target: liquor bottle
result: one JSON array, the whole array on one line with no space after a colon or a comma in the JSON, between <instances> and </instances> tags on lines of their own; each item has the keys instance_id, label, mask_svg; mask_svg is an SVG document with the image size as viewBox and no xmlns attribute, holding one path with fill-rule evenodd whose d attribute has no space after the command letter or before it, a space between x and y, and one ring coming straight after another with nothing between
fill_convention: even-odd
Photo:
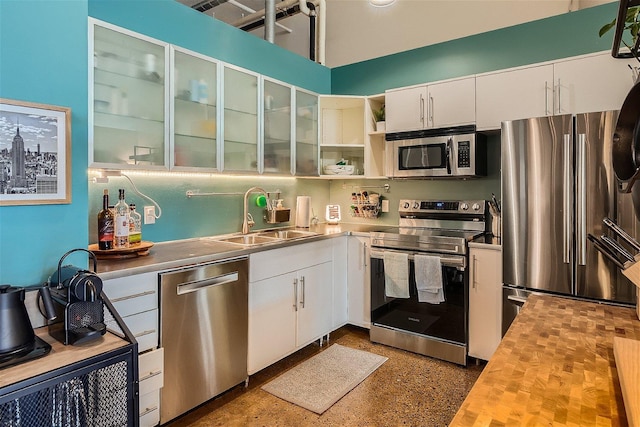
<instances>
[{"instance_id":1,"label":"liquor bottle","mask_svg":"<svg viewBox=\"0 0 640 427\"><path fill-rule=\"evenodd\" d=\"M138 245L142 242L141 234L142 216L136 210L136 205L132 203L129 206L130 210L129 229L129 242L130 246Z\"/></svg>"},{"instance_id":2,"label":"liquor bottle","mask_svg":"<svg viewBox=\"0 0 640 427\"><path fill-rule=\"evenodd\" d=\"M130 217L129 207L125 200L124 189L119 189L119 198L118 202L115 206L115 224L114 231L115 229L114 248L125 248L129 247L129 215Z\"/></svg>"},{"instance_id":3,"label":"liquor bottle","mask_svg":"<svg viewBox=\"0 0 640 427\"><path fill-rule=\"evenodd\" d=\"M108 201L109 197L107 188L103 192L103 208L98 214L97 218L98 226L98 246L100 250L108 250L113 248L114 232L114 215L109 209Z\"/></svg>"}]
</instances>

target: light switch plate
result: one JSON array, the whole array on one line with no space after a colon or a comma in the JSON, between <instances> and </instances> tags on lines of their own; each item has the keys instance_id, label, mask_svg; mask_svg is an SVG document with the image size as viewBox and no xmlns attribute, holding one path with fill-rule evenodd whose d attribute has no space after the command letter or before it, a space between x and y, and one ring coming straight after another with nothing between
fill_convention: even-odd
<instances>
[{"instance_id":1,"label":"light switch plate","mask_svg":"<svg viewBox=\"0 0 640 427\"><path fill-rule=\"evenodd\" d=\"M155 214L155 206L145 206L144 209L144 224L154 224L156 219Z\"/></svg>"}]
</instances>

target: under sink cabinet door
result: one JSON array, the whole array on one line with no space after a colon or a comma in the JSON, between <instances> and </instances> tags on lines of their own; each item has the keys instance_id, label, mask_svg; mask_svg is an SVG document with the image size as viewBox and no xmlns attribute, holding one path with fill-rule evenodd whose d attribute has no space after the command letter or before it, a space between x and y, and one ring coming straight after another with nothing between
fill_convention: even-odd
<instances>
[{"instance_id":1,"label":"under sink cabinet door","mask_svg":"<svg viewBox=\"0 0 640 427\"><path fill-rule=\"evenodd\" d=\"M296 308L297 286L297 273L293 272L249 283L248 354L248 371L250 375L268 366L296 350Z\"/></svg>"}]
</instances>

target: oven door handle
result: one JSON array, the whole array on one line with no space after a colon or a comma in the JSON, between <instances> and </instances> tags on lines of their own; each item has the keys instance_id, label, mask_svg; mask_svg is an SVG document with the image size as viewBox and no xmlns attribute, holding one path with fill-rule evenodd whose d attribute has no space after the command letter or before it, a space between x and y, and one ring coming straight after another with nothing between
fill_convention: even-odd
<instances>
[{"instance_id":1,"label":"oven door handle","mask_svg":"<svg viewBox=\"0 0 640 427\"><path fill-rule=\"evenodd\" d=\"M461 256L449 256L437 254L427 253L423 253L426 255L433 255L439 257L442 265L449 267L453 267L457 268L461 270L466 268L466 258ZM371 249L370 252L370 258L382 259L384 258L383 251ZM414 255L419 255L422 253L412 252L408 252L408 257L410 261L414 261Z\"/></svg>"}]
</instances>

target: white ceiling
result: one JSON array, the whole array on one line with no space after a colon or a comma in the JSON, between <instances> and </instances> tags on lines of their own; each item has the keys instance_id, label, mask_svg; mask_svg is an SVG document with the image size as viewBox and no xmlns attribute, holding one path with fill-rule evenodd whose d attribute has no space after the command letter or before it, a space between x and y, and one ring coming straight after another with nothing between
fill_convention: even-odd
<instances>
[{"instance_id":1,"label":"white ceiling","mask_svg":"<svg viewBox=\"0 0 640 427\"><path fill-rule=\"evenodd\" d=\"M548 17L611 2L617 0L398 0L389 7L377 8L370 5L367 0L326 0L327 8L326 66L335 67L411 49ZM276 27L275 43L305 57L309 57L309 19L303 13L277 21L292 32ZM250 13L228 2L210 9L206 14L224 22L232 23ZM255 10L264 10L265 0L232 0ZM202 0L177 0L190 7ZM264 28L259 28L251 32L259 37L264 37ZM603 16L603 25L616 16Z\"/></svg>"}]
</instances>

